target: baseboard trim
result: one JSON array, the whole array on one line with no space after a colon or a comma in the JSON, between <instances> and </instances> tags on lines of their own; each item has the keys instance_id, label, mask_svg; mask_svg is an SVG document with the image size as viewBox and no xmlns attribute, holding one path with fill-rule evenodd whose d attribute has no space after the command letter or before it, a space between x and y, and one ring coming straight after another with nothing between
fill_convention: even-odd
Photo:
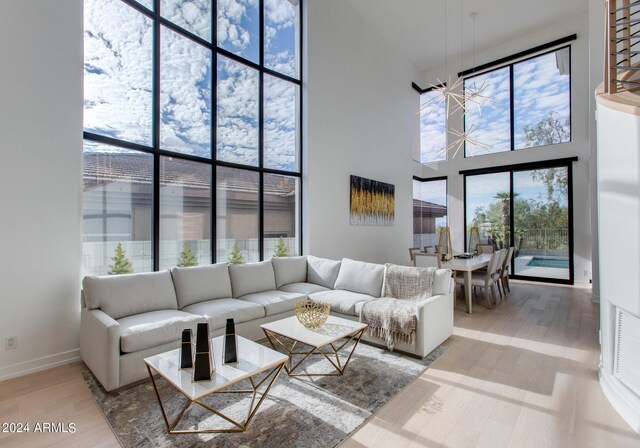
<instances>
[{"instance_id":1,"label":"baseboard trim","mask_svg":"<svg viewBox=\"0 0 640 448\"><path fill-rule=\"evenodd\" d=\"M79 348L64 352L14 364L0 368L0 381L4 381L9 379L18 377L70 363L80 360L80 351Z\"/></svg>"}]
</instances>

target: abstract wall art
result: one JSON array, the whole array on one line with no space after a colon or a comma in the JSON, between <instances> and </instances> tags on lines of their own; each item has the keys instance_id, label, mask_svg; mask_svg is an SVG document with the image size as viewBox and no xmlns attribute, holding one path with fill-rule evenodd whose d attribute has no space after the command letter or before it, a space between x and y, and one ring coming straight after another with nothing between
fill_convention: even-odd
<instances>
[{"instance_id":1,"label":"abstract wall art","mask_svg":"<svg viewBox=\"0 0 640 448\"><path fill-rule=\"evenodd\" d=\"M386 183L351 175L350 182L350 225L386 226L392 226L394 223L395 211L395 186L391 184Z\"/></svg>"}]
</instances>

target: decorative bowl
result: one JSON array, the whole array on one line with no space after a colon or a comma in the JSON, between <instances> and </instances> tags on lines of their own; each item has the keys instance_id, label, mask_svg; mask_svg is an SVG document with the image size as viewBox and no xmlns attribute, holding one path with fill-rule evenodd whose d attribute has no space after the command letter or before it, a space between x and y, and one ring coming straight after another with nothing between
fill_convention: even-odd
<instances>
[{"instance_id":1,"label":"decorative bowl","mask_svg":"<svg viewBox=\"0 0 640 448\"><path fill-rule=\"evenodd\" d=\"M297 318L306 328L317 328L322 326L326 321L329 315L330 307L329 305L321 302L315 302L308 298L296 303L294 306L294 311Z\"/></svg>"}]
</instances>

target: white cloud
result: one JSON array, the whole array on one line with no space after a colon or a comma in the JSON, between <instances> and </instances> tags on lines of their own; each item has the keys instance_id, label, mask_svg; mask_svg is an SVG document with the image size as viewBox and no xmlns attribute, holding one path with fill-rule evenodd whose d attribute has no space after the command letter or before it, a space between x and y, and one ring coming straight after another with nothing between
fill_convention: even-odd
<instances>
[{"instance_id":1,"label":"white cloud","mask_svg":"<svg viewBox=\"0 0 640 448\"><path fill-rule=\"evenodd\" d=\"M218 159L227 161L252 165L258 165L258 85L259 81L258 74L255 70L229 59L220 56L218 62L218 111L217 143Z\"/></svg>"},{"instance_id":2,"label":"white cloud","mask_svg":"<svg viewBox=\"0 0 640 448\"><path fill-rule=\"evenodd\" d=\"M161 15L181 27L211 42L211 22L212 6L210 0L183 0L179 1L171 0L161 0Z\"/></svg>"},{"instance_id":3,"label":"white cloud","mask_svg":"<svg viewBox=\"0 0 640 448\"><path fill-rule=\"evenodd\" d=\"M265 0L265 30L264 34L265 44L265 65L270 68L284 74L291 76L297 76L296 57L295 52L297 35L296 20L298 6L294 6L290 0Z\"/></svg>"},{"instance_id":4,"label":"white cloud","mask_svg":"<svg viewBox=\"0 0 640 448\"><path fill-rule=\"evenodd\" d=\"M298 115L297 108L299 93L296 85L265 74L264 79L264 142L265 166L285 170L297 170L296 160L297 162L298 143L296 139L297 133Z\"/></svg>"},{"instance_id":5,"label":"white cloud","mask_svg":"<svg viewBox=\"0 0 640 448\"><path fill-rule=\"evenodd\" d=\"M164 27L161 30L161 47L160 76L161 96L160 100L161 116L160 141L163 149L199 155L205 157L210 157L211 94L210 90L211 74L211 51Z\"/></svg>"},{"instance_id":6,"label":"white cloud","mask_svg":"<svg viewBox=\"0 0 640 448\"><path fill-rule=\"evenodd\" d=\"M122 2L114 0L87 0L85 4L85 77L84 90L85 102L84 125L87 130L101 134L146 145L151 145L152 65L152 32L151 21Z\"/></svg>"},{"instance_id":7,"label":"white cloud","mask_svg":"<svg viewBox=\"0 0 640 448\"><path fill-rule=\"evenodd\" d=\"M248 58L257 63L259 35L258 10L259 4L258 0L218 0L217 23L217 35L218 45L241 56ZM251 54L249 54L250 47L253 43Z\"/></svg>"},{"instance_id":8,"label":"white cloud","mask_svg":"<svg viewBox=\"0 0 640 448\"><path fill-rule=\"evenodd\" d=\"M446 112L446 103L443 101L438 104L437 101L420 112L420 121L421 125L420 134L421 151L420 162L425 163L446 160L447 157L445 151L447 145ZM441 93L434 91L421 94L420 98L421 108L428 102L437 98Z\"/></svg>"}]
</instances>

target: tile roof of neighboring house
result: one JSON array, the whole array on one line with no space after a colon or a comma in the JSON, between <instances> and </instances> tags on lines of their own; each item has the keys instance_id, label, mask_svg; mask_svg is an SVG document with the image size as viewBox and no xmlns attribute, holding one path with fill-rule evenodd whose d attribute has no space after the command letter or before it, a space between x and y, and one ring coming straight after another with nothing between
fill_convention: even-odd
<instances>
[{"instance_id":1,"label":"tile roof of neighboring house","mask_svg":"<svg viewBox=\"0 0 640 448\"><path fill-rule=\"evenodd\" d=\"M418 213L419 215L424 216L430 216L441 217L447 215L447 208L445 205L437 204L431 202L419 200L414 198L413 203L414 214Z\"/></svg>"},{"instance_id":2,"label":"tile roof of neighboring house","mask_svg":"<svg viewBox=\"0 0 640 448\"><path fill-rule=\"evenodd\" d=\"M125 153L107 152L84 152L83 175L85 190L90 189L102 184L119 181L125 181L131 183L150 184L153 172L152 168L153 158L150 154L129 152ZM174 185L197 189L209 189L211 181L211 166L209 165L179 158L163 157L161 164L161 185ZM217 174L218 187L228 191L251 192L258 192L259 174L254 171L224 167L219 167ZM264 189L266 194L286 196L295 195L296 178L277 175L265 174L264 179Z\"/></svg>"}]
</instances>

